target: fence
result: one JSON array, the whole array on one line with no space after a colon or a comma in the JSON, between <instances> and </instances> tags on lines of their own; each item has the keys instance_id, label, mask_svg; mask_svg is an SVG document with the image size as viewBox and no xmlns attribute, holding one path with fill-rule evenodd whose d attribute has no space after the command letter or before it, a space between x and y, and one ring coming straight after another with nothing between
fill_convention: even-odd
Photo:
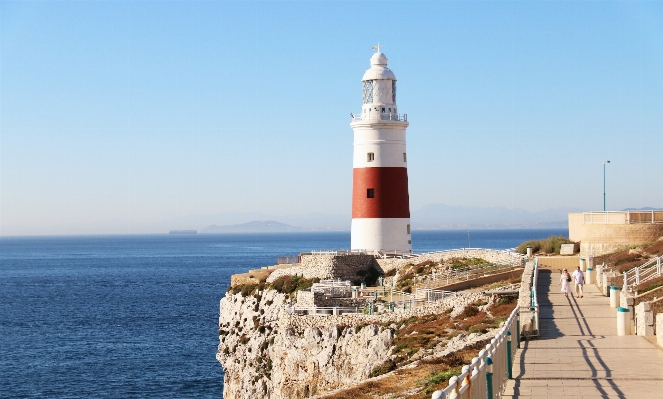
<instances>
[{"instance_id":1,"label":"fence","mask_svg":"<svg viewBox=\"0 0 663 399\"><path fill-rule=\"evenodd\" d=\"M583 223L588 224L631 224L654 223L663 223L663 211L650 210L652 211L617 211L595 212L583 212Z\"/></svg>"},{"instance_id":2,"label":"fence","mask_svg":"<svg viewBox=\"0 0 663 399\"><path fill-rule=\"evenodd\" d=\"M432 399L448 399L493 398L500 397L508 380L512 378L512 367L518 345L512 345L512 338L519 342L518 320L520 308L517 306L513 311L503 327L489 344L472 361L469 365L463 366L461 374L450 379L448 388L433 393Z\"/></svg>"},{"instance_id":3,"label":"fence","mask_svg":"<svg viewBox=\"0 0 663 399\"><path fill-rule=\"evenodd\" d=\"M624 281L623 290L630 290L641 283L645 282L662 275L662 265L663 255L651 259L642 265L623 273Z\"/></svg>"},{"instance_id":4,"label":"fence","mask_svg":"<svg viewBox=\"0 0 663 399\"><path fill-rule=\"evenodd\" d=\"M284 264L290 264L299 263L300 261L300 256L294 255L296 256L281 256L277 257L276 263L277 265Z\"/></svg>"},{"instance_id":5,"label":"fence","mask_svg":"<svg viewBox=\"0 0 663 399\"><path fill-rule=\"evenodd\" d=\"M407 121L407 114L402 114L390 112L382 112L384 113L376 112L370 112L372 113L356 114L351 114L352 122L367 121L375 120L392 121Z\"/></svg>"},{"instance_id":6,"label":"fence","mask_svg":"<svg viewBox=\"0 0 663 399\"><path fill-rule=\"evenodd\" d=\"M332 297L333 298L344 298L351 297L353 288L350 281L332 280L322 280L318 283L314 283L311 288L311 292L319 292Z\"/></svg>"},{"instance_id":7,"label":"fence","mask_svg":"<svg viewBox=\"0 0 663 399\"><path fill-rule=\"evenodd\" d=\"M430 276L415 278L414 284L430 285L431 283L442 282L446 285L492 275L521 268L522 266L486 264L479 264L481 265L470 266L464 269L455 269L445 272L431 274Z\"/></svg>"}]
</instances>

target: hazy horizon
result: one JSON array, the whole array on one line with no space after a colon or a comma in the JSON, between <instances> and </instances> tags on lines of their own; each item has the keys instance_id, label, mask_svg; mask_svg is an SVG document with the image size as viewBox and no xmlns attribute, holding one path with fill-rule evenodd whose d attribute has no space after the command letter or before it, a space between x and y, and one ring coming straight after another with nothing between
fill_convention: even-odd
<instances>
[{"instance_id":1,"label":"hazy horizon","mask_svg":"<svg viewBox=\"0 0 663 399\"><path fill-rule=\"evenodd\" d=\"M603 161L611 160L606 169L607 210L648 207L663 208L663 171L658 150L663 143L663 2L215 2L0 2L0 236L147 231L165 225L164 221L230 213L250 213L270 215L349 215L351 208L353 139L349 114L361 108L361 77L370 64L371 46L380 43L397 78L399 111L408 114L408 163L410 207L413 213L431 204L516 209L534 213L559 208L603 210Z\"/></svg>"}]
</instances>

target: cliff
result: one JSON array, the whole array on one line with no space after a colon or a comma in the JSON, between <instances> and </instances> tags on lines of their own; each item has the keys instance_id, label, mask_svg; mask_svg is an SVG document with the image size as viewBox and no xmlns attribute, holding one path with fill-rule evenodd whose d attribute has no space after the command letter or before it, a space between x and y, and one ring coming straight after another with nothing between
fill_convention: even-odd
<instances>
[{"instance_id":1,"label":"cliff","mask_svg":"<svg viewBox=\"0 0 663 399\"><path fill-rule=\"evenodd\" d=\"M217 358L225 368L224 387L224 399L265 397L274 398L305 398L322 391L338 388L365 379L375 367L382 364L389 355L390 343L393 338L393 330L376 325L359 328L338 324L305 327L300 329L282 309L287 296L274 290L265 290L262 294L243 297L241 293L230 294L221 300L221 316L219 320L220 343Z\"/></svg>"},{"instance_id":2,"label":"cliff","mask_svg":"<svg viewBox=\"0 0 663 399\"><path fill-rule=\"evenodd\" d=\"M362 255L328 255L313 257L302 256L302 263L283 269L273 269L271 276L259 282L233 285L220 302L218 359L225 369L224 399L262 398L291 399L306 398L352 387L370 378L411 367L424 359L454 352L485 339L506 318L516 304L472 290L441 295L433 300L422 299L421 295L394 292L393 299L375 286L362 293L354 286L336 286L333 291L329 282L315 283L321 278L356 277L373 268L382 272L393 270L396 287L400 273L423 264L421 277L443 266L446 258L455 259L459 255L492 257L502 257L503 264L522 264L522 257L499 252L481 253L475 251L461 254L430 254L407 260L380 260ZM496 289L515 290L519 285L509 280ZM447 367L441 362L427 365L436 373ZM431 389L435 387L420 387L415 384L414 390ZM350 313L345 314L343 306L350 306ZM395 307L386 300L398 303Z\"/></svg>"}]
</instances>

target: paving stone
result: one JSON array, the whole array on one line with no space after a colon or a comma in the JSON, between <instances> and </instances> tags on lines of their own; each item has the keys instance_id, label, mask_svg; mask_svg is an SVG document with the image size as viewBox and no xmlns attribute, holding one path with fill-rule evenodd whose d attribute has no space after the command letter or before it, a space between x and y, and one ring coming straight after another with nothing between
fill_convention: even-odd
<instances>
[{"instance_id":1,"label":"paving stone","mask_svg":"<svg viewBox=\"0 0 663 399\"><path fill-rule=\"evenodd\" d=\"M602 296L595 285L586 285L584 298L566 297L559 290L557 273L541 270L537 287L540 305L540 339L522 342L514 362L513 373L514 379L508 382L502 397L512 399L549 398L663 398L663 350L642 336L616 336L616 309L609 308L609 298Z\"/></svg>"}]
</instances>

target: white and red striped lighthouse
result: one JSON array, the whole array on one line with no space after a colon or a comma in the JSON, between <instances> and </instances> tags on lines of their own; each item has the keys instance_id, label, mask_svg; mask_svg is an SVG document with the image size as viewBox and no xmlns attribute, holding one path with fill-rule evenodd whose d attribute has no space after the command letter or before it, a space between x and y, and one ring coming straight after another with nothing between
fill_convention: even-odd
<instances>
[{"instance_id":1,"label":"white and red striped lighthouse","mask_svg":"<svg viewBox=\"0 0 663 399\"><path fill-rule=\"evenodd\" d=\"M353 183L351 237L351 249L362 250L386 252L410 252L412 247L411 243L406 144L407 115L399 115L396 103L396 76L387 66L388 59L379 49L371 58L371 65L362 78L363 103L361 113L353 116L351 126L354 132Z\"/></svg>"}]
</instances>

